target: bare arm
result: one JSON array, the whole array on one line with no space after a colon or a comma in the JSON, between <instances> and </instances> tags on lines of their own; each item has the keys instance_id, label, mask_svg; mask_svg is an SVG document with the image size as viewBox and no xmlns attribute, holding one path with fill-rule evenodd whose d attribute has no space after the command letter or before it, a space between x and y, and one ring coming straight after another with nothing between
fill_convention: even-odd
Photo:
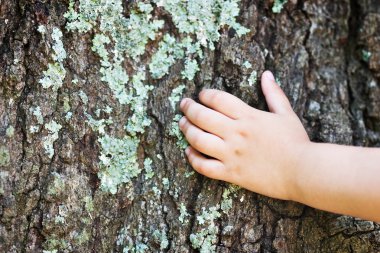
<instances>
[{"instance_id":1,"label":"bare arm","mask_svg":"<svg viewBox=\"0 0 380 253\"><path fill-rule=\"evenodd\" d=\"M298 167L292 199L294 200L317 208L329 211L363 218L369 220L380 221L380 148L374 148L351 147L347 146L330 144L319 144L313 143L308 150L305 151Z\"/></svg>"},{"instance_id":2,"label":"bare arm","mask_svg":"<svg viewBox=\"0 0 380 253\"><path fill-rule=\"evenodd\" d=\"M310 141L304 128L296 115L293 111L288 100L282 90L275 82L273 76L270 72L265 72L262 77L262 87L270 112L261 111L249 106L239 99L225 92L214 90L203 90L199 96L201 103L196 102L188 98L181 100L181 108L185 115L179 123L182 130L191 146L186 151L189 161L195 170L208 177L234 183L252 191L276 198L297 201L323 210L350 215L372 220L380 221L380 149L352 147L329 144L317 144Z\"/></svg>"}]
</instances>

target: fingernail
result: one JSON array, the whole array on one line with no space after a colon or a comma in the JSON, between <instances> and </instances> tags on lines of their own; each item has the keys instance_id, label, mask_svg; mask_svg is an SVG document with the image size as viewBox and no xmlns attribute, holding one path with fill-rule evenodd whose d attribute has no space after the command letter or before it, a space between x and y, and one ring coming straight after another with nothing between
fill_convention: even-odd
<instances>
[{"instance_id":1,"label":"fingernail","mask_svg":"<svg viewBox=\"0 0 380 253\"><path fill-rule=\"evenodd\" d=\"M268 79L268 80L275 81L275 80L274 76L272 72L267 70L267 71L264 72L264 77Z\"/></svg>"},{"instance_id":2,"label":"fingernail","mask_svg":"<svg viewBox=\"0 0 380 253\"><path fill-rule=\"evenodd\" d=\"M179 122L179 125L181 129L184 125L186 121L186 117L185 116L181 118Z\"/></svg>"},{"instance_id":3,"label":"fingernail","mask_svg":"<svg viewBox=\"0 0 380 253\"><path fill-rule=\"evenodd\" d=\"M190 150L188 146L185 150L186 155L189 155L190 151Z\"/></svg>"},{"instance_id":4,"label":"fingernail","mask_svg":"<svg viewBox=\"0 0 380 253\"><path fill-rule=\"evenodd\" d=\"M180 104L180 108L183 108L185 106L187 99L185 98L183 99L182 99Z\"/></svg>"}]
</instances>

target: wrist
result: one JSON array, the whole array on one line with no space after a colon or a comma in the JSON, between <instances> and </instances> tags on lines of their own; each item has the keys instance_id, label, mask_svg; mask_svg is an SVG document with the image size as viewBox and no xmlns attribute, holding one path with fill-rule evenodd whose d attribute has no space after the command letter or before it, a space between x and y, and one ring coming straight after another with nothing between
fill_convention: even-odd
<instances>
[{"instance_id":1,"label":"wrist","mask_svg":"<svg viewBox=\"0 0 380 253\"><path fill-rule=\"evenodd\" d=\"M304 203L303 185L306 179L313 176L309 173L309 169L312 163L314 163L311 158L312 158L312 154L314 149L318 144L310 141L304 142L306 143L297 144L297 148L296 148L294 153L293 160L291 163L291 167L288 171L288 176L287 199L289 200Z\"/></svg>"}]
</instances>

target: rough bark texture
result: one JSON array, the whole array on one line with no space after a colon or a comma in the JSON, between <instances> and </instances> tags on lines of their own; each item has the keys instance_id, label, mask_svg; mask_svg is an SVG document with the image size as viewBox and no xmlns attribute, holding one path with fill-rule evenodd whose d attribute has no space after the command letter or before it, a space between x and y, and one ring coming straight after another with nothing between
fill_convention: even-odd
<instances>
[{"instance_id":1,"label":"rough bark texture","mask_svg":"<svg viewBox=\"0 0 380 253\"><path fill-rule=\"evenodd\" d=\"M147 80L156 87L149 96L148 115L153 121L141 138L138 154L141 168L145 156L153 159L154 177L146 180L143 173L132 180L131 186L121 185L115 195L99 189L99 150L98 135L85 121L84 111L94 114L96 109L111 105L114 124L107 130L114 136L124 136L123 126L130 114L127 106L122 106L113 98L110 89L99 79L99 59L91 49L92 33L80 34L66 31L64 14L69 6L67 1L0 0L0 252L41 252L45 250L63 252L120 252L130 243L137 253L142 244L148 247L144 252L194 252L189 237L205 228L196 220L204 208L219 206L227 184L206 178L198 174L187 177L183 175L191 170L182 152L176 145L176 139L168 134L174 114L167 99L180 82L178 77L183 63L178 62L170 68L170 74L159 80ZM193 81L187 81L185 96L195 97L202 87L223 89L241 98L252 106L265 109L265 101L257 83L251 87L239 85L250 74L241 65L247 59L260 74L264 69L273 70L313 141L369 146L380 146L380 5L378 0L341 0L289 1L280 14L271 13L272 1L242 0L238 22L251 29L250 33L240 38L236 37L232 29L223 31L214 51L204 49L205 56L201 63L201 70ZM271 199L241 189L231 196L233 202L231 210L215 219L217 230L216 252L380 252L380 226L372 222L323 212L295 203ZM64 63L67 73L62 87L56 92L42 87L38 82L51 59L50 37L42 38L36 27L42 25L60 27L63 32L63 42L68 56ZM38 124L30 108L41 107L41 113L45 123L55 119L62 127L54 144L54 155L50 159L42 144L49 132L42 124L34 134L29 128ZM185 223L179 220L181 202L189 214ZM168 21L164 29L175 33L168 16L159 12L154 12ZM168 245L162 245L162 238L153 235L156 230L167 236ZM70 120L65 120L67 102L73 115ZM86 92L89 100L87 104L80 99L80 91ZM156 47L157 43L149 43L147 57ZM158 198L153 192L153 186L162 191ZM163 178L169 178L169 186L162 183ZM124 7L127 12L130 2L126 1Z\"/></svg>"}]
</instances>

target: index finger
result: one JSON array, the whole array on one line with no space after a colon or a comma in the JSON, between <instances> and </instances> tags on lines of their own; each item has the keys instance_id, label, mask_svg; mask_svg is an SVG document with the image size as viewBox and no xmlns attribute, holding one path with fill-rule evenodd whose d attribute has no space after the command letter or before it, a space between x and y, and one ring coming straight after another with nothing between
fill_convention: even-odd
<instances>
[{"instance_id":1,"label":"index finger","mask_svg":"<svg viewBox=\"0 0 380 253\"><path fill-rule=\"evenodd\" d=\"M253 108L248 105L244 102L238 98L226 92L220 90L210 89L205 89L200 92L199 97L200 101L206 106L215 110L233 119L237 119L252 112Z\"/></svg>"}]
</instances>

